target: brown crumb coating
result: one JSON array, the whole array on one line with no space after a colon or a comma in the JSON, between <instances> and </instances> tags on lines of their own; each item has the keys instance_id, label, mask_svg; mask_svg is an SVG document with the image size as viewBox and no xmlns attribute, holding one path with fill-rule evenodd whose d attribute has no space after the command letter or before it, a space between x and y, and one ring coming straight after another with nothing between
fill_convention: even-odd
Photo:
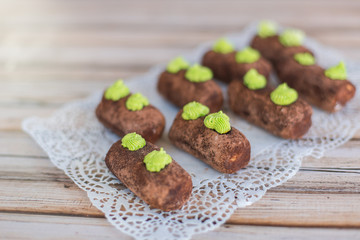
<instances>
[{"instance_id":1,"label":"brown crumb coating","mask_svg":"<svg viewBox=\"0 0 360 240\"><path fill-rule=\"evenodd\" d=\"M238 63L234 61L230 68L232 78L235 79L243 79L244 75L251 69L253 68L257 70L260 74L266 77L266 79L269 79L270 74L272 70L272 66L270 62L268 62L265 58L261 57L259 57L261 58L257 61L253 63Z\"/></svg>"},{"instance_id":2,"label":"brown crumb coating","mask_svg":"<svg viewBox=\"0 0 360 240\"><path fill-rule=\"evenodd\" d=\"M148 141L155 143L161 136L163 132L165 125L165 119L162 113L158 109L151 105L145 106L142 110L136 111L131 111L126 108L126 101L130 95L117 101L107 100L104 96L99 104L96 109L96 115L100 122L106 127L110 129L115 133L121 137L122 137L128 133L135 132L139 134Z\"/></svg>"},{"instance_id":3,"label":"brown crumb coating","mask_svg":"<svg viewBox=\"0 0 360 240\"><path fill-rule=\"evenodd\" d=\"M346 103L354 97L356 89L354 85L349 80L333 80L325 76L324 71L326 70L317 65L305 66L300 64L292 57L278 63L276 68L279 79L281 82L285 82L291 87L297 90L302 97L311 104L329 112L334 112L341 109Z\"/></svg>"},{"instance_id":4,"label":"brown crumb coating","mask_svg":"<svg viewBox=\"0 0 360 240\"><path fill-rule=\"evenodd\" d=\"M225 54L217 53L211 50L203 55L202 64L208 67L213 71L215 79L222 81L226 83L230 83L234 79L238 78L242 78L249 70L253 68L257 70L261 74L268 78L272 70L272 66L266 59L262 57L257 61L253 63L237 63L235 59L236 52Z\"/></svg>"},{"instance_id":5,"label":"brown crumb coating","mask_svg":"<svg viewBox=\"0 0 360 240\"><path fill-rule=\"evenodd\" d=\"M211 80L204 82L197 83L188 81L185 77L185 70L182 70L175 74L164 71L159 77L157 88L160 94L175 105L179 107L183 107L184 105L192 101L196 101L201 103L209 107L211 112L214 112L220 110L223 104L223 97L221 88L216 84L214 80Z\"/></svg>"},{"instance_id":6,"label":"brown crumb coating","mask_svg":"<svg viewBox=\"0 0 360 240\"><path fill-rule=\"evenodd\" d=\"M255 49L256 49L260 52L262 56L268 60L274 65L276 65L276 63L285 59L292 56L297 53L306 52L313 54L310 50L303 46L286 47L281 44L279 40L279 36L278 35L272 36L273 37L262 38L257 35L253 38L253 39L250 45Z\"/></svg>"},{"instance_id":7,"label":"brown crumb coating","mask_svg":"<svg viewBox=\"0 0 360 240\"><path fill-rule=\"evenodd\" d=\"M273 103L270 98L270 94L273 88L269 87L258 90L249 90L240 80L235 80L228 86L229 105L233 112L245 119L249 122L263 128L273 134L281 137L285 139L297 139L302 137L309 129L311 125L311 120L312 110L311 106L302 99L298 97L297 101L287 106L280 106Z\"/></svg>"},{"instance_id":8,"label":"brown crumb coating","mask_svg":"<svg viewBox=\"0 0 360 240\"><path fill-rule=\"evenodd\" d=\"M246 137L238 130L232 127L229 133L224 134L220 134L206 127L203 122L205 117L202 117L195 120L184 120L181 115L184 110L180 110L175 119L169 132L169 138L172 143L179 148L187 152L206 163L218 171L224 173L233 173L247 166L250 159L250 155L251 149L250 144Z\"/></svg>"},{"instance_id":9,"label":"brown crumb coating","mask_svg":"<svg viewBox=\"0 0 360 240\"><path fill-rule=\"evenodd\" d=\"M144 147L136 151L131 151L125 148L121 145L121 141L114 143L107 154L105 160L107 166L112 173L127 187L136 195L152 207L160 209L164 211L169 211L179 209L187 202L190 197L192 190L192 182L191 177L174 159L172 162L159 172L150 172L146 169L146 165L143 161L144 157L153 150L160 150L160 148L148 142Z\"/></svg>"},{"instance_id":10,"label":"brown crumb coating","mask_svg":"<svg viewBox=\"0 0 360 240\"><path fill-rule=\"evenodd\" d=\"M235 63L235 52L233 52L225 54L215 52L211 50L207 52L203 55L202 61L202 65L207 67L211 69L214 75L214 78L223 82L227 83L231 82L232 78L231 71L231 65Z\"/></svg>"}]
</instances>

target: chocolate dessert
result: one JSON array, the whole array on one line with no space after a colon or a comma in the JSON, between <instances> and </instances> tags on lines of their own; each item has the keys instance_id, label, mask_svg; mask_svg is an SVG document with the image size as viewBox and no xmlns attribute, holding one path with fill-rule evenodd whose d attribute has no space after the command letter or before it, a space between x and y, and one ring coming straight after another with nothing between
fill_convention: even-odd
<instances>
[{"instance_id":1,"label":"chocolate dessert","mask_svg":"<svg viewBox=\"0 0 360 240\"><path fill-rule=\"evenodd\" d=\"M279 36L275 36L264 39L260 38L259 36L255 36L251 44L253 48L258 50L261 54L263 56L268 60L274 65L275 65L282 60L286 59L297 53L308 52L312 54L313 54L310 50L303 46L296 46L286 47L281 44L279 40Z\"/></svg>"},{"instance_id":2,"label":"chocolate dessert","mask_svg":"<svg viewBox=\"0 0 360 240\"><path fill-rule=\"evenodd\" d=\"M296 56L304 56L303 53L294 56L278 63L276 68L279 80L282 82L286 82L289 86L297 90L302 97L309 103L329 112L334 112L341 109L348 101L352 99L356 91L355 87L350 81L346 80L346 75L341 79L332 79L325 75L326 70L315 64L314 60L309 64L302 64L295 59Z\"/></svg>"},{"instance_id":3,"label":"chocolate dessert","mask_svg":"<svg viewBox=\"0 0 360 240\"><path fill-rule=\"evenodd\" d=\"M301 31L292 29L285 30L278 36L276 28L273 23L263 22L258 25L258 33L252 41L251 46L259 50L265 57L271 61L281 82L285 82L291 87L297 90L303 99L312 104L328 112L335 112L342 108L348 101L352 99L356 91L355 87L351 82L347 80L345 65L340 65L341 69L332 77L325 72L335 70L326 70L315 64L315 58L313 53L307 48L302 46L304 35ZM336 76L340 74L340 79Z\"/></svg>"},{"instance_id":4,"label":"chocolate dessert","mask_svg":"<svg viewBox=\"0 0 360 240\"><path fill-rule=\"evenodd\" d=\"M107 154L105 160L107 166L112 173L127 187L136 195L152 207L160 209L164 211L169 211L179 209L188 201L192 191L192 183L191 176L162 149L148 142L141 144L141 139L134 133L131 134L135 134L126 145L123 140L127 135L121 140L113 144ZM158 159L160 154L164 159ZM130 148L135 145L137 148Z\"/></svg>"},{"instance_id":5,"label":"chocolate dessert","mask_svg":"<svg viewBox=\"0 0 360 240\"><path fill-rule=\"evenodd\" d=\"M130 132L135 132L143 136L147 141L156 142L162 135L165 125L165 119L162 113L155 107L148 103L147 99L140 94L130 94L129 90L123 83L118 81L112 86L108 88L104 94L100 103L96 109L96 116L103 125L108 128L121 137ZM123 92L121 96L121 91Z\"/></svg>"},{"instance_id":6,"label":"chocolate dessert","mask_svg":"<svg viewBox=\"0 0 360 240\"><path fill-rule=\"evenodd\" d=\"M268 78L272 69L271 64L264 58L261 55L258 51L250 47L247 47L239 51L235 51L232 45L228 40L224 39L220 39L214 44L213 49L206 52L202 59L202 64L210 68L214 74L215 79L222 81L226 83L230 83L234 78L242 78L249 69L254 68L259 72L264 75Z\"/></svg>"},{"instance_id":7,"label":"chocolate dessert","mask_svg":"<svg viewBox=\"0 0 360 240\"><path fill-rule=\"evenodd\" d=\"M286 139L297 139L302 137L309 129L311 125L311 121L312 109L310 105L300 98L298 98L295 90L287 88L287 86L279 86L275 91L269 86L265 84L260 84L262 86L249 88L249 86L256 86L256 82L251 85L245 86L244 82L238 79L233 81L228 87L229 105L233 112L245 119L249 122L263 128L273 134Z\"/></svg>"},{"instance_id":8,"label":"chocolate dessert","mask_svg":"<svg viewBox=\"0 0 360 240\"><path fill-rule=\"evenodd\" d=\"M185 109L188 105L179 111L173 123L169 132L169 138L172 143L179 148L187 152L206 163L218 171L224 173L233 173L247 166L250 159L250 144L246 137L238 130L230 126L227 116L220 111L217 113L206 115L208 111L203 111L202 114L198 114L191 118L187 117L189 113L194 112L193 108L190 112ZM219 124L218 126L214 126L211 124ZM208 122L206 118L211 118ZM226 116L224 120L223 114ZM197 103L189 103L192 104L199 104ZM217 123L217 119L220 121Z\"/></svg>"},{"instance_id":9,"label":"chocolate dessert","mask_svg":"<svg viewBox=\"0 0 360 240\"><path fill-rule=\"evenodd\" d=\"M232 80L232 74L231 76L230 66L235 63L235 50L232 44L227 39L223 38L217 41L213 46L212 49L205 53L202 59L202 65L207 67L211 69L214 75L215 79L228 83Z\"/></svg>"},{"instance_id":10,"label":"chocolate dessert","mask_svg":"<svg viewBox=\"0 0 360 240\"><path fill-rule=\"evenodd\" d=\"M302 47L303 40L305 36L303 32L299 30L293 29L288 29L283 31L279 36L277 32L277 28L275 24L270 22L264 21L259 24L258 28L258 32L256 36L252 40L250 44L252 48L256 49L260 52L262 56L268 60L274 65L278 62L286 58L290 57L296 53L305 52L313 53L310 50L303 46Z\"/></svg>"},{"instance_id":11,"label":"chocolate dessert","mask_svg":"<svg viewBox=\"0 0 360 240\"><path fill-rule=\"evenodd\" d=\"M197 101L209 107L211 111L217 111L223 106L223 97L221 89L212 78L212 74L211 70L205 67L196 64L187 70L179 69L176 71L169 71L169 66L159 77L157 88L160 94L175 105L179 107L182 107L189 102L193 101Z\"/></svg>"}]
</instances>

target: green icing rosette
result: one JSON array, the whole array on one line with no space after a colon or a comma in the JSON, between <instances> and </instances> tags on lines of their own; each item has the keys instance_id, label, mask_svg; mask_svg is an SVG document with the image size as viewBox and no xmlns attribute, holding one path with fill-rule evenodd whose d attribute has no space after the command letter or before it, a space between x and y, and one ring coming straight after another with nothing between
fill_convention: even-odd
<instances>
[{"instance_id":1,"label":"green icing rosette","mask_svg":"<svg viewBox=\"0 0 360 240\"><path fill-rule=\"evenodd\" d=\"M185 78L191 82L199 83L200 82L204 82L212 79L213 75L212 71L208 68L204 66L202 66L198 64L195 64L192 66L186 71Z\"/></svg>"},{"instance_id":2,"label":"green icing rosette","mask_svg":"<svg viewBox=\"0 0 360 240\"><path fill-rule=\"evenodd\" d=\"M131 111L135 111L142 110L145 106L149 105L149 102L147 98L140 93L135 93L137 94L133 94L127 99L126 104L126 108Z\"/></svg>"},{"instance_id":3,"label":"green icing rosette","mask_svg":"<svg viewBox=\"0 0 360 240\"><path fill-rule=\"evenodd\" d=\"M210 114L204 118L204 124L207 128L212 129L219 133L219 134L223 134L228 132L231 130L231 126L229 121L229 117L224 113L222 111L218 111L220 112Z\"/></svg>"},{"instance_id":4,"label":"green icing rosette","mask_svg":"<svg viewBox=\"0 0 360 240\"><path fill-rule=\"evenodd\" d=\"M206 106L198 102L194 101L185 105L183 108L182 118L185 120L194 120L200 118L198 117L206 116L209 112L209 108Z\"/></svg>"},{"instance_id":5,"label":"green icing rosette","mask_svg":"<svg viewBox=\"0 0 360 240\"><path fill-rule=\"evenodd\" d=\"M171 60L167 66L166 70L170 73L176 73L180 71L180 70L184 70L188 68L189 68L189 63L182 57L180 56L176 58L172 60Z\"/></svg>"},{"instance_id":6,"label":"green icing rosette","mask_svg":"<svg viewBox=\"0 0 360 240\"><path fill-rule=\"evenodd\" d=\"M243 80L245 86L251 90L256 90L261 89L265 87L267 83L265 76L261 75L256 69L252 68L244 75Z\"/></svg>"},{"instance_id":7,"label":"green icing rosette","mask_svg":"<svg viewBox=\"0 0 360 240\"><path fill-rule=\"evenodd\" d=\"M279 40L282 45L286 47L299 46L301 46L305 37L305 35L303 31L295 29L287 29L279 36Z\"/></svg>"},{"instance_id":8,"label":"green icing rosette","mask_svg":"<svg viewBox=\"0 0 360 240\"><path fill-rule=\"evenodd\" d=\"M234 51L234 46L225 38L221 38L214 44L212 50L215 52L225 54L229 53Z\"/></svg>"},{"instance_id":9,"label":"green icing rosette","mask_svg":"<svg viewBox=\"0 0 360 240\"><path fill-rule=\"evenodd\" d=\"M247 47L242 50L236 53L235 58L236 62L239 63L253 63L259 60L261 56L261 55L258 50L254 49L250 47Z\"/></svg>"},{"instance_id":10,"label":"green icing rosette","mask_svg":"<svg viewBox=\"0 0 360 240\"><path fill-rule=\"evenodd\" d=\"M262 37L260 38L265 38L269 37L274 36L277 34L277 24L271 21L261 21L258 26L258 36Z\"/></svg>"},{"instance_id":11,"label":"green icing rosette","mask_svg":"<svg viewBox=\"0 0 360 240\"><path fill-rule=\"evenodd\" d=\"M160 151L155 150L147 154L144 158L144 162L146 165L146 169L151 172L159 172L169 164L173 161L172 160L171 156L164 151L162 147L160 150Z\"/></svg>"},{"instance_id":12,"label":"green icing rosette","mask_svg":"<svg viewBox=\"0 0 360 240\"><path fill-rule=\"evenodd\" d=\"M118 80L106 90L104 95L105 99L114 101L118 101L120 99L129 95L130 91L128 87L124 84L123 80Z\"/></svg>"},{"instance_id":13,"label":"green icing rosette","mask_svg":"<svg viewBox=\"0 0 360 240\"><path fill-rule=\"evenodd\" d=\"M294 103L298 98L298 94L296 90L291 88L286 84L288 83L281 83L276 89L271 92L270 97L273 103L274 103L277 105L285 106Z\"/></svg>"},{"instance_id":14,"label":"green icing rosette","mask_svg":"<svg viewBox=\"0 0 360 240\"><path fill-rule=\"evenodd\" d=\"M313 55L307 52L303 53L298 53L294 55L294 59L300 64L306 66L314 65L315 63L315 59Z\"/></svg>"},{"instance_id":15,"label":"green icing rosette","mask_svg":"<svg viewBox=\"0 0 360 240\"><path fill-rule=\"evenodd\" d=\"M331 67L325 70L325 76L333 80L343 80L347 79L347 73L345 64L342 60L338 65Z\"/></svg>"},{"instance_id":16,"label":"green icing rosette","mask_svg":"<svg viewBox=\"0 0 360 240\"><path fill-rule=\"evenodd\" d=\"M125 148L129 149L130 151L134 151L138 150L142 148L146 145L146 142L144 138L140 135L134 132L133 133L129 133L124 136L121 141L122 141L122 146Z\"/></svg>"}]
</instances>

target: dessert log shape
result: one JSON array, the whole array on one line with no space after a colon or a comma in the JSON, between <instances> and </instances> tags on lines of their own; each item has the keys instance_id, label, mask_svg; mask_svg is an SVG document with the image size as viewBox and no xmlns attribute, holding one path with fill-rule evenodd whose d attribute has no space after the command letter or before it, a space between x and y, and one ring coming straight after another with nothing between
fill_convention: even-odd
<instances>
[{"instance_id":1,"label":"dessert log shape","mask_svg":"<svg viewBox=\"0 0 360 240\"><path fill-rule=\"evenodd\" d=\"M345 79L343 80L331 79L325 75L325 69L315 64L307 65L303 65L296 61L294 57L291 57L277 63L276 70L278 77L281 82L286 82L291 87L297 90L302 97L309 103L329 112L334 112L339 110L350 100L354 97L356 89L354 85L349 81Z\"/></svg>"},{"instance_id":2,"label":"dessert log shape","mask_svg":"<svg viewBox=\"0 0 360 240\"><path fill-rule=\"evenodd\" d=\"M257 71L268 78L272 69L271 65L266 59L262 57L258 51L250 47L247 47L239 51L234 51L233 45L229 41L225 39L220 39L214 44L213 49L205 53L202 59L202 64L207 67L211 69L214 74L215 79L228 83L232 81L235 78L242 78L246 73L246 72L252 68L256 69Z\"/></svg>"},{"instance_id":3,"label":"dessert log shape","mask_svg":"<svg viewBox=\"0 0 360 240\"><path fill-rule=\"evenodd\" d=\"M122 141L120 140L112 145L106 156L105 161L107 166L112 173L127 187L136 195L152 207L160 209L164 211L169 211L179 209L188 201L192 191L192 183L191 176L177 163L173 160L158 172L152 172L148 170L146 165L143 159L155 150L159 152L163 150L149 142L144 146L138 150L132 151L122 145Z\"/></svg>"},{"instance_id":4,"label":"dessert log shape","mask_svg":"<svg viewBox=\"0 0 360 240\"><path fill-rule=\"evenodd\" d=\"M165 119L162 113L156 108L147 102L147 99L140 94L132 94L128 91L124 94L125 96L116 97L112 99L108 95L110 87L106 91L103 96L101 101L96 109L96 115L99 121L105 126L121 137L130 132L135 132L143 136L146 140L155 143L161 136L165 126Z\"/></svg>"},{"instance_id":5,"label":"dessert log shape","mask_svg":"<svg viewBox=\"0 0 360 240\"><path fill-rule=\"evenodd\" d=\"M255 90L251 90L245 86L243 82L239 80L235 80L228 86L229 105L233 112L245 119L249 122L263 128L273 134L286 139L297 139L303 136L307 132L311 125L311 121L312 109L310 105L300 98L288 105L278 105L273 102L270 97L271 93L273 92L271 87L267 86L264 88ZM279 100L287 99L280 96ZM274 99L277 99L275 94Z\"/></svg>"},{"instance_id":6,"label":"dessert log shape","mask_svg":"<svg viewBox=\"0 0 360 240\"><path fill-rule=\"evenodd\" d=\"M183 109L178 112L169 132L169 138L172 143L179 148L187 152L206 163L216 170L223 173L233 173L248 165L250 158L250 150L251 152L250 144L246 137L238 130L228 125L229 128L227 133L219 134L216 129L211 129L204 125L205 116L200 116L196 119L192 120L186 120L182 117Z\"/></svg>"},{"instance_id":7,"label":"dessert log shape","mask_svg":"<svg viewBox=\"0 0 360 240\"><path fill-rule=\"evenodd\" d=\"M303 99L312 104L328 112L334 112L339 110L350 100L354 97L356 89L351 82L347 80L345 64L341 64L329 70L326 70L315 64L315 58L312 52L302 45L305 34L301 30L289 29L284 31L279 35L276 34L276 29L275 25L268 22L261 22L258 27L258 33L252 41L251 45L262 53L265 57L271 61L274 67L280 81L285 82L291 87L297 90Z\"/></svg>"},{"instance_id":8,"label":"dessert log shape","mask_svg":"<svg viewBox=\"0 0 360 240\"><path fill-rule=\"evenodd\" d=\"M223 97L221 89L215 82L212 78L212 74L210 69L203 67L199 65L195 65L187 70L180 70L176 73L172 73L167 70L162 73L159 77L158 83L157 87L160 94L175 105L179 107L183 107L184 105L192 101L196 101L201 103L209 107L211 112L218 111L222 107L223 103Z\"/></svg>"}]
</instances>

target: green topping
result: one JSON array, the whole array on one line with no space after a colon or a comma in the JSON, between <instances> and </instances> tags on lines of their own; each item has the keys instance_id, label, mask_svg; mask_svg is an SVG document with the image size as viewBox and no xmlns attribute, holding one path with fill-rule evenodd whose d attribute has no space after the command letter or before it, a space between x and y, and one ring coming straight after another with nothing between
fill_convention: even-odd
<instances>
[{"instance_id":1,"label":"green topping","mask_svg":"<svg viewBox=\"0 0 360 240\"><path fill-rule=\"evenodd\" d=\"M284 84L280 84L275 90L271 92L270 97L273 103L274 103L277 105L286 106L284 105L289 105L296 101L298 97L298 94L296 90L291 88L286 84L288 83L282 83Z\"/></svg>"},{"instance_id":2,"label":"green topping","mask_svg":"<svg viewBox=\"0 0 360 240\"><path fill-rule=\"evenodd\" d=\"M241 51L237 52L235 58L237 63L253 63L259 60L261 56L259 52L259 51L256 50L250 47L246 47Z\"/></svg>"},{"instance_id":3,"label":"green topping","mask_svg":"<svg viewBox=\"0 0 360 240\"><path fill-rule=\"evenodd\" d=\"M209 113L209 108L206 106L202 104L195 101L194 101L185 105L183 108L182 118L185 120L194 120L206 115Z\"/></svg>"},{"instance_id":4,"label":"green topping","mask_svg":"<svg viewBox=\"0 0 360 240\"><path fill-rule=\"evenodd\" d=\"M231 130L231 126L229 121L229 117L221 111L218 111L220 112L209 114L204 120L204 124L207 128L212 129L213 129L220 134L223 134L228 132Z\"/></svg>"},{"instance_id":5,"label":"green topping","mask_svg":"<svg viewBox=\"0 0 360 240\"><path fill-rule=\"evenodd\" d=\"M279 37L279 41L282 42L280 43L286 47L298 46L302 45L305 35L301 30L293 29L287 29L289 30L285 30Z\"/></svg>"},{"instance_id":6,"label":"green topping","mask_svg":"<svg viewBox=\"0 0 360 240\"><path fill-rule=\"evenodd\" d=\"M234 51L234 47L233 46L227 39L223 38L220 38L213 46L213 51L219 53L226 54Z\"/></svg>"},{"instance_id":7,"label":"green topping","mask_svg":"<svg viewBox=\"0 0 360 240\"><path fill-rule=\"evenodd\" d=\"M170 155L168 155L161 147L160 151L155 150L147 154L144 158L144 162L146 165L146 169L151 172L158 172L164 168L173 161Z\"/></svg>"},{"instance_id":8,"label":"green topping","mask_svg":"<svg viewBox=\"0 0 360 240\"><path fill-rule=\"evenodd\" d=\"M303 53L298 53L294 55L294 59L300 64L305 66L314 65L315 63L315 59L313 55L307 52Z\"/></svg>"},{"instance_id":9,"label":"green topping","mask_svg":"<svg viewBox=\"0 0 360 240\"><path fill-rule=\"evenodd\" d=\"M140 135L135 132L131 133L129 133L124 136L121 141L122 141L122 146L125 148L129 149L130 151L134 151L138 150L142 148L146 145L146 142L144 138Z\"/></svg>"},{"instance_id":10,"label":"green topping","mask_svg":"<svg viewBox=\"0 0 360 240\"><path fill-rule=\"evenodd\" d=\"M245 74L243 79L244 81L244 85L251 90L255 90L264 88L266 86L267 82L265 76L261 75L256 69L252 68Z\"/></svg>"},{"instance_id":11,"label":"green topping","mask_svg":"<svg viewBox=\"0 0 360 240\"><path fill-rule=\"evenodd\" d=\"M276 35L277 31L277 26L274 22L270 21L261 21L258 26L258 34L261 38L265 38L270 37Z\"/></svg>"},{"instance_id":12,"label":"green topping","mask_svg":"<svg viewBox=\"0 0 360 240\"><path fill-rule=\"evenodd\" d=\"M171 60L167 66L167 71L171 73L176 73L180 71L180 70L184 70L188 68L189 68L189 63L182 57L178 57L172 60Z\"/></svg>"},{"instance_id":13,"label":"green topping","mask_svg":"<svg viewBox=\"0 0 360 240\"><path fill-rule=\"evenodd\" d=\"M122 80L117 80L116 82L105 91L105 99L110 100L117 101L122 98L127 96L130 92L128 87L126 86Z\"/></svg>"},{"instance_id":14,"label":"green topping","mask_svg":"<svg viewBox=\"0 0 360 240\"><path fill-rule=\"evenodd\" d=\"M329 78L335 80L345 80L347 77L347 73L345 64L342 60L338 65L331 67L325 70L325 75Z\"/></svg>"},{"instance_id":15,"label":"green topping","mask_svg":"<svg viewBox=\"0 0 360 240\"><path fill-rule=\"evenodd\" d=\"M212 79L213 75L211 70L209 68L202 66L198 64L195 64L189 68L186 72L185 77L191 82L204 82Z\"/></svg>"},{"instance_id":16,"label":"green topping","mask_svg":"<svg viewBox=\"0 0 360 240\"><path fill-rule=\"evenodd\" d=\"M133 94L127 99L126 104L126 108L131 111L135 111L142 110L145 106L149 105L149 102L147 98L145 97L140 93L135 93L137 94Z\"/></svg>"}]
</instances>

